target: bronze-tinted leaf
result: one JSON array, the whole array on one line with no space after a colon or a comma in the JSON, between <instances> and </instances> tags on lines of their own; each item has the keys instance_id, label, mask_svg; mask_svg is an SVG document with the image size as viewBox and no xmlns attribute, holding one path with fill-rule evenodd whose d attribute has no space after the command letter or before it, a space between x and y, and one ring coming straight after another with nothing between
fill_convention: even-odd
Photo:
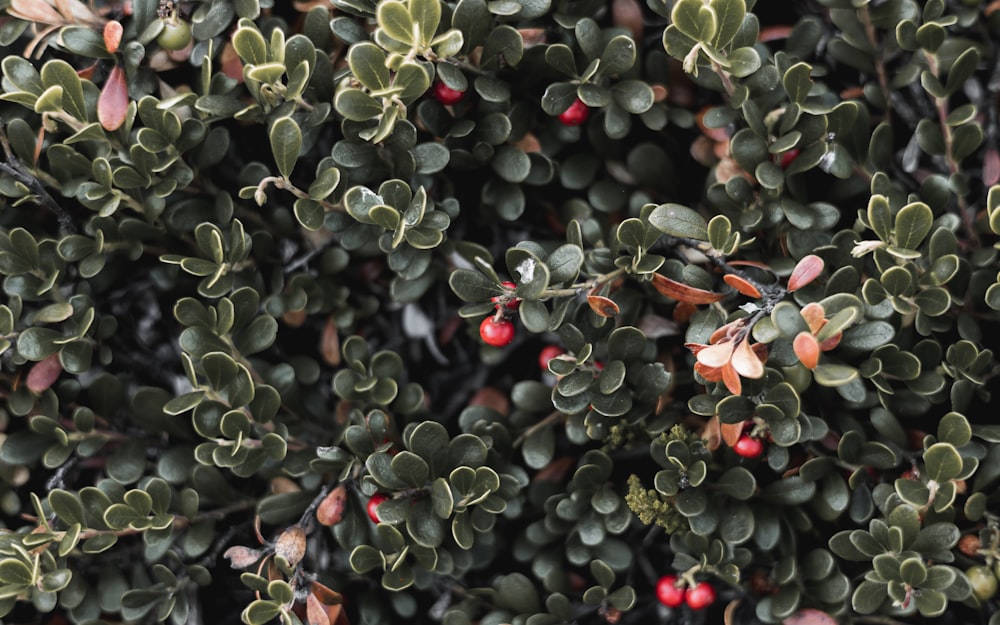
<instances>
[{"instance_id":1,"label":"bronze-tinted leaf","mask_svg":"<svg viewBox=\"0 0 1000 625\"><path fill-rule=\"evenodd\" d=\"M740 395L742 390L741 381L737 372L730 363L726 363L726 365L721 368L722 380L727 389L734 395Z\"/></svg>"},{"instance_id":2,"label":"bronze-tinted leaf","mask_svg":"<svg viewBox=\"0 0 1000 625\"><path fill-rule=\"evenodd\" d=\"M749 297L760 298L761 294L755 286L747 280L734 274L724 274L723 279L727 284L741 293Z\"/></svg>"},{"instance_id":3,"label":"bronze-tinted leaf","mask_svg":"<svg viewBox=\"0 0 1000 625\"><path fill-rule=\"evenodd\" d=\"M823 271L824 265L824 261L819 257L815 255L807 255L798 262L789 278L787 287L790 292L805 286L811 282Z\"/></svg>"},{"instance_id":4,"label":"bronze-tinted leaf","mask_svg":"<svg viewBox=\"0 0 1000 625\"><path fill-rule=\"evenodd\" d=\"M253 565L262 557L262 553L258 550L243 546L235 545L226 550L223 556L230 560L231 567L235 569L244 569Z\"/></svg>"},{"instance_id":5,"label":"bronze-tinted leaf","mask_svg":"<svg viewBox=\"0 0 1000 625\"><path fill-rule=\"evenodd\" d=\"M620 312L620 308L614 301L609 298L597 295L588 295L587 300L590 307L594 312L600 316L607 318L611 318Z\"/></svg>"},{"instance_id":6,"label":"bronze-tinted leaf","mask_svg":"<svg viewBox=\"0 0 1000 625\"><path fill-rule=\"evenodd\" d=\"M48 356L34 365L29 372L26 380L26 384L29 390L34 393L41 393L50 387L58 378L62 371L58 352Z\"/></svg>"},{"instance_id":7,"label":"bronze-tinted leaf","mask_svg":"<svg viewBox=\"0 0 1000 625\"><path fill-rule=\"evenodd\" d=\"M336 324L332 317L330 317L324 327L321 339L321 353L325 362L332 366L336 367L340 365L341 361L341 353L338 329Z\"/></svg>"},{"instance_id":8,"label":"bronze-tinted leaf","mask_svg":"<svg viewBox=\"0 0 1000 625\"><path fill-rule=\"evenodd\" d=\"M806 332L800 332L795 338L793 342L793 349L796 355L804 366L811 370L817 366L820 354L820 346L817 340L813 334Z\"/></svg>"},{"instance_id":9,"label":"bronze-tinted leaf","mask_svg":"<svg viewBox=\"0 0 1000 625\"><path fill-rule=\"evenodd\" d=\"M306 543L306 535L302 527L296 524L289 527L279 535L274 546L275 555L283 557L287 562L293 566L300 562L305 555Z\"/></svg>"},{"instance_id":10,"label":"bronze-tinted leaf","mask_svg":"<svg viewBox=\"0 0 1000 625\"><path fill-rule=\"evenodd\" d=\"M113 54L118 51L122 39L123 31L123 26L116 20L112 20L105 24L103 31L103 40L108 52Z\"/></svg>"},{"instance_id":11,"label":"bronze-tinted leaf","mask_svg":"<svg viewBox=\"0 0 1000 625\"><path fill-rule=\"evenodd\" d=\"M661 294L681 302L685 302L693 304L710 304L721 300L725 295L693 287L666 277L661 274L653 274L652 286Z\"/></svg>"},{"instance_id":12,"label":"bronze-tinted leaf","mask_svg":"<svg viewBox=\"0 0 1000 625\"><path fill-rule=\"evenodd\" d=\"M826 313L822 306L818 303L812 302L802 308L801 314L813 334L817 333L826 323Z\"/></svg>"},{"instance_id":13,"label":"bronze-tinted leaf","mask_svg":"<svg viewBox=\"0 0 1000 625\"><path fill-rule=\"evenodd\" d=\"M345 508L346 496L346 489L343 485L339 485L330 492L323 500L318 507L316 513L317 519L319 523L325 526L333 526L340 522Z\"/></svg>"}]
</instances>

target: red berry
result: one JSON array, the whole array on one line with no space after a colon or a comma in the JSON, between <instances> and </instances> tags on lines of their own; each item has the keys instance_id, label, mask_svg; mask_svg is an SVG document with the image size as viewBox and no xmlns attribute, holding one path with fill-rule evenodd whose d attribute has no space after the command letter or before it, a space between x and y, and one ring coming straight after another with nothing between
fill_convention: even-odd
<instances>
[{"instance_id":1,"label":"red berry","mask_svg":"<svg viewBox=\"0 0 1000 625\"><path fill-rule=\"evenodd\" d=\"M800 154L800 150L797 148L792 148L782 154L780 161L780 167L783 169L787 169L792 163Z\"/></svg>"},{"instance_id":2,"label":"red berry","mask_svg":"<svg viewBox=\"0 0 1000 625\"><path fill-rule=\"evenodd\" d=\"M716 592L713 586L707 582L703 581L698 583L693 587L687 590L685 599L688 606L695 610L701 610L711 605L716 600Z\"/></svg>"},{"instance_id":3,"label":"red berry","mask_svg":"<svg viewBox=\"0 0 1000 625\"><path fill-rule=\"evenodd\" d=\"M369 500L366 507L367 513L372 522L379 524L381 521L377 513L377 508L380 504L389 499L389 496L383 493L375 493Z\"/></svg>"},{"instance_id":4,"label":"red berry","mask_svg":"<svg viewBox=\"0 0 1000 625\"><path fill-rule=\"evenodd\" d=\"M480 326L480 335L483 341L487 344L496 347L502 347L511 343L515 334L514 326L508 319L502 319L498 321L492 315L483 320Z\"/></svg>"},{"instance_id":5,"label":"red berry","mask_svg":"<svg viewBox=\"0 0 1000 625\"><path fill-rule=\"evenodd\" d=\"M760 439L752 437L747 434L742 434L733 448L736 454L744 458L754 459L760 457L764 450L764 444Z\"/></svg>"},{"instance_id":6,"label":"red berry","mask_svg":"<svg viewBox=\"0 0 1000 625\"><path fill-rule=\"evenodd\" d=\"M591 109L578 98L567 109L558 115L559 122L567 126L578 126L584 123L588 117Z\"/></svg>"},{"instance_id":7,"label":"red berry","mask_svg":"<svg viewBox=\"0 0 1000 625\"><path fill-rule=\"evenodd\" d=\"M544 371L548 371L548 365L549 361L565 353L565 351L557 346L553 345L548 345L540 351L538 359L540 369Z\"/></svg>"},{"instance_id":8,"label":"red berry","mask_svg":"<svg viewBox=\"0 0 1000 625\"><path fill-rule=\"evenodd\" d=\"M677 575L665 575L659 579L656 588L656 595L658 599L663 605L673 608L678 607L684 602L687 591L686 587L678 587L676 584L678 580Z\"/></svg>"},{"instance_id":9,"label":"red berry","mask_svg":"<svg viewBox=\"0 0 1000 625\"><path fill-rule=\"evenodd\" d=\"M444 105L452 105L461 101L465 96L465 92L453 89L440 80L434 83L433 91L433 95L437 101Z\"/></svg>"}]
</instances>

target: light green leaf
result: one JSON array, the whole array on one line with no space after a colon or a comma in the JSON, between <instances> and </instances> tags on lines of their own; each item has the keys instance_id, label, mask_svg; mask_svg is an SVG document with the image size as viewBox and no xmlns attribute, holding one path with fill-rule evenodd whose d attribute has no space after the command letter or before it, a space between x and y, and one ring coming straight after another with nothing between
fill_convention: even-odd
<instances>
[{"instance_id":1,"label":"light green leaf","mask_svg":"<svg viewBox=\"0 0 1000 625\"><path fill-rule=\"evenodd\" d=\"M269 138L272 150L278 169L282 176L286 178L290 177L302 145L302 133L297 123L291 117L281 117L274 122L269 133Z\"/></svg>"}]
</instances>

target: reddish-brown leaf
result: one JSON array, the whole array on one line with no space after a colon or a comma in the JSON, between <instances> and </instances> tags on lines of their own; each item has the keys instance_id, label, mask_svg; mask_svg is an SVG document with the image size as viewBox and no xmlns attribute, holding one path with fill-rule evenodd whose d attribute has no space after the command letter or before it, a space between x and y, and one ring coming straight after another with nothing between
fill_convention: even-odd
<instances>
[{"instance_id":1,"label":"reddish-brown leaf","mask_svg":"<svg viewBox=\"0 0 1000 625\"><path fill-rule=\"evenodd\" d=\"M510 410L510 401L508 396L495 387L489 386L481 388L475 392L468 402L470 406L478 405L487 407L502 415L507 415Z\"/></svg>"},{"instance_id":2,"label":"reddish-brown leaf","mask_svg":"<svg viewBox=\"0 0 1000 625\"><path fill-rule=\"evenodd\" d=\"M523 28L518 30L519 34L521 35L524 47L527 48L536 45L546 43L546 33L545 29L539 28Z\"/></svg>"},{"instance_id":3,"label":"reddish-brown leaf","mask_svg":"<svg viewBox=\"0 0 1000 625\"><path fill-rule=\"evenodd\" d=\"M709 451L713 451L719 447L724 437L722 431L723 425L716 414L707 421L701 435L703 441L706 447Z\"/></svg>"},{"instance_id":4,"label":"reddish-brown leaf","mask_svg":"<svg viewBox=\"0 0 1000 625\"><path fill-rule=\"evenodd\" d=\"M806 322L811 332L815 334L826 324L826 313L822 306L818 303L812 302L803 307L800 313L803 318Z\"/></svg>"},{"instance_id":5,"label":"reddish-brown leaf","mask_svg":"<svg viewBox=\"0 0 1000 625\"><path fill-rule=\"evenodd\" d=\"M636 41L641 41L643 37L644 26L643 11L639 4L636 0L612 0L612 18L615 25L626 29L630 31Z\"/></svg>"},{"instance_id":6,"label":"reddish-brown leaf","mask_svg":"<svg viewBox=\"0 0 1000 625\"><path fill-rule=\"evenodd\" d=\"M666 277L661 274L653 274L652 286L661 294L676 300L693 304L710 304L721 300L725 295L693 287Z\"/></svg>"},{"instance_id":7,"label":"reddish-brown leaf","mask_svg":"<svg viewBox=\"0 0 1000 625\"><path fill-rule=\"evenodd\" d=\"M76 70L77 75L81 78L88 80L92 80L95 74L97 69L100 65L100 61L97 61L92 64L88 66Z\"/></svg>"},{"instance_id":8,"label":"reddish-brown leaf","mask_svg":"<svg viewBox=\"0 0 1000 625\"><path fill-rule=\"evenodd\" d=\"M756 298L760 298L761 294L755 286L747 280L734 274L725 274L722 279L730 286L746 296Z\"/></svg>"},{"instance_id":9,"label":"reddish-brown leaf","mask_svg":"<svg viewBox=\"0 0 1000 625\"><path fill-rule=\"evenodd\" d=\"M742 376L753 379L758 379L764 376L764 365L753 350L748 339L739 343L733 352L730 362L734 369Z\"/></svg>"},{"instance_id":10,"label":"reddish-brown leaf","mask_svg":"<svg viewBox=\"0 0 1000 625\"><path fill-rule=\"evenodd\" d=\"M595 313L604 318L610 318L616 315L620 312L619 306L611 299L603 296L595 295L588 295L587 300L590 307Z\"/></svg>"},{"instance_id":11,"label":"reddish-brown leaf","mask_svg":"<svg viewBox=\"0 0 1000 625\"><path fill-rule=\"evenodd\" d=\"M805 367L811 370L817 366L820 354L820 346L814 335L808 332L800 332L795 338L793 342L793 350L800 361Z\"/></svg>"},{"instance_id":12,"label":"reddish-brown leaf","mask_svg":"<svg viewBox=\"0 0 1000 625\"><path fill-rule=\"evenodd\" d=\"M834 335L820 342L819 345L821 351L829 351L835 348L840 342L843 335L840 331Z\"/></svg>"},{"instance_id":13,"label":"reddish-brown leaf","mask_svg":"<svg viewBox=\"0 0 1000 625\"><path fill-rule=\"evenodd\" d=\"M815 255L807 255L799 261L793 270L788 282L788 291L794 291L810 283L823 271L824 265L824 261L819 257Z\"/></svg>"},{"instance_id":14,"label":"reddish-brown leaf","mask_svg":"<svg viewBox=\"0 0 1000 625\"><path fill-rule=\"evenodd\" d=\"M315 581L310 585L311 594L315 596L320 602L326 605L338 605L343 603L343 597L340 593L333 590L321 583Z\"/></svg>"},{"instance_id":15,"label":"reddish-brown leaf","mask_svg":"<svg viewBox=\"0 0 1000 625\"><path fill-rule=\"evenodd\" d=\"M721 433L723 441L730 447L734 446L743 434L744 424L740 423L733 424L723 423L721 426Z\"/></svg>"},{"instance_id":16,"label":"reddish-brown leaf","mask_svg":"<svg viewBox=\"0 0 1000 625\"><path fill-rule=\"evenodd\" d=\"M335 367L341 365L341 348L339 340L338 329L332 317L330 317L324 327L321 339L321 353L324 361L330 365Z\"/></svg>"},{"instance_id":17,"label":"reddish-brown leaf","mask_svg":"<svg viewBox=\"0 0 1000 625\"><path fill-rule=\"evenodd\" d=\"M62 367L57 353L53 353L44 359L33 365L26 379L26 385L29 390L34 393L41 393L49 388L59 377L62 371Z\"/></svg>"},{"instance_id":18,"label":"reddish-brown leaf","mask_svg":"<svg viewBox=\"0 0 1000 625\"><path fill-rule=\"evenodd\" d=\"M113 54L118 51L122 39L123 31L123 26L116 20L111 20L105 24L103 31L103 38L105 46L108 52Z\"/></svg>"},{"instance_id":19,"label":"reddish-brown leaf","mask_svg":"<svg viewBox=\"0 0 1000 625\"><path fill-rule=\"evenodd\" d=\"M694 368L695 371L709 382L718 382L722 380L722 372L720 367L709 367L702 364L703 363L696 362Z\"/></svg>"},{"instance_id":20,"label":"reddish-brown leaf","mask_svg":"<svg viewBox=\"0 0 1000 625\"><path fill-rule=\"evenodd\" d=\"M722 376L722 380L727 389L734 395L740 395L742 389L740 377L736 371L730 363L728 363L721 368Z\"/></svg>"},{"instance_id":21,"label":"reddish-brown leaf","mask_svg":"<svg viewBox=\"0 0 1000 625\"><path fill-rule=\"evenodd\" d=\"M327 609L313 594L308 594L306 601L306 615L307 625L331 625L331 621Z\"/></svg>"},{"instance_id":22,"label":"reddish-brown leaf","mask_svg":"<svg viewBox=\"0 0 1000 625\"><path fill-rule=\"evenodd\" d=\"M296 524L290 526L279 535L274 546L275 555L283 557L290 565L294 566L302 560L305 554L306 546L306 535L302 527Z\"/></svg>"},{"instance_id":23,"label":"reddish-brown leaf","mask_svg":"<svg viewBox=\"0 0 1000 625\"><path fill-rule=\"evenodd\" d=\"M328 494L319 505L316 512L317 519L320 524L326 526L331 526L335 525L341 521L345 507L346 497L346 489L343 485L339 485Z\"/></svg>"},{"instance_id":24,"label":"reddish-brown leaf","mask_svg":"<svg viewBox=\"0 0 1000 625\"><path fill-rule=\"evenodd\" d=\"M696 306L687 302L678 302L673 311L672 317L677 323L682 324L688 323L693 315L697 310Z\"/></svg>"},{"instance_id":25,"label":"reddish-brown leaf","mask_svg":"<svg viewBox=\"0 0 1000 625\"><path fill-rule=\"evenodd\" d=\"M992 186L1000 182L1000 152L994 147L990 147L984 152L983 167L983 183L988 186Z\"/></svg>"},{"instance_id":26,"label":"reddish-brown leaf","mask_svg":"<svg viewBox=\"0 0 1000 625\"><path fill-rule=\"evenodd\" d=\"M757 38L761 42L769 42L788 38L792 30L792 26L788 25L773 25L775 26L762 27Z\"/></svg>"},{"instance_id":27,"label":"reddish-brown leaf","mask_svg":"<svg viewBox=\"0 0 1000 625\"><path fill-rule=\"evenodd\" d=\"M124 70L117 64L112 70L101 91L97 105L98 118L103 128L109 131L117 130L125 121L129 105L129 99Z\"/></svg>"}]
</instances>

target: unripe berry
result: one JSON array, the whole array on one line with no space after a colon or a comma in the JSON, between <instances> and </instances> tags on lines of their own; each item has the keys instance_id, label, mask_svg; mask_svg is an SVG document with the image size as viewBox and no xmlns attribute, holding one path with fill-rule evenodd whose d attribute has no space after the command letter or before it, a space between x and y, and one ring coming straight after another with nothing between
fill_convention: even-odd
<instances>
[{"instance_id":1,"label":"unripe berry","mask_svg":"<svg viewBox=\"0 0 1000 625\"><path fill-rule=\"evenodd\" d=\"M514 326L509 320L505 319L496 320L492 315L483 320L480 326L480 336L484 343L496 347L502 347L510 344L513 340L515 333Z\"/></svg>"},{"instance_id":2,"label":"unripe berry","mask_svg":"<svg viewBox=\"0 0 1000 625\"><path fill-rule=\"evenodd\" d=\"M444 105L452 105L461 101L465 96L465 92L453 89L441 81L436 81L433 87L432 93L435 99L440 103Z\"/></svg>"},{"instance_id":3,"label":"unripe berry","mask_svg":"<svg viewBox=\"0 0 1000 625\"><path fill-rule=\"evenodd\" d=\"M572 127L582 125L589 116L590 108L579 99L577 99L567 109L558 115L559 121L564 125Z\"/></svg>"}]
</instances>

